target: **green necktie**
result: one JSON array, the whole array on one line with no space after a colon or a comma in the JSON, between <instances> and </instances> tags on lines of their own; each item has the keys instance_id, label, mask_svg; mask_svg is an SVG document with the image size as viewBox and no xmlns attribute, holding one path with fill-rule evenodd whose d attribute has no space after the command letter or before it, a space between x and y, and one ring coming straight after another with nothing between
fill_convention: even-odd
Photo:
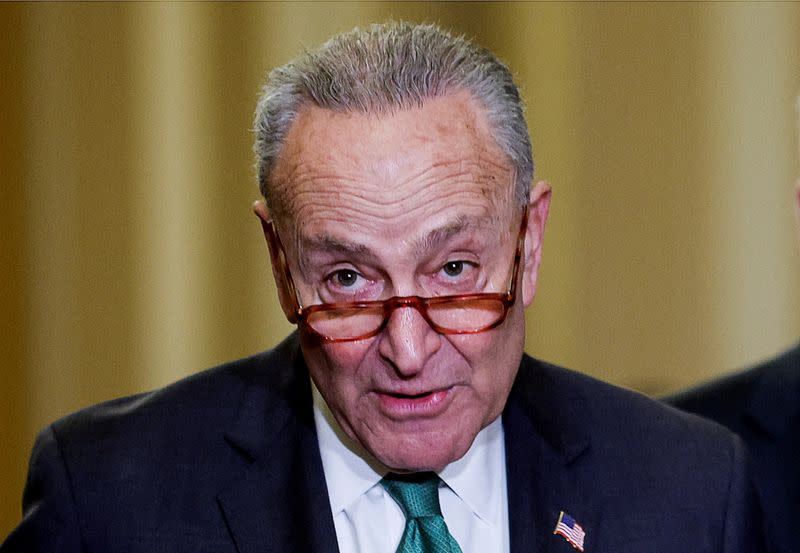
<instances>
[{"instance_id":1,"label":"green necktie","mask_svg":"<svg viewBox=\"0 0 800 553\"><path fill-rule=\"evenodd\" d=\"M441 512L438 491L440 479L434 472L423 472L404 475L390 473L380 481L382 485L402 509L406 517L406 526L396 553L462 553L458 544L449 532Z\"/></svg>"}]
</instances>

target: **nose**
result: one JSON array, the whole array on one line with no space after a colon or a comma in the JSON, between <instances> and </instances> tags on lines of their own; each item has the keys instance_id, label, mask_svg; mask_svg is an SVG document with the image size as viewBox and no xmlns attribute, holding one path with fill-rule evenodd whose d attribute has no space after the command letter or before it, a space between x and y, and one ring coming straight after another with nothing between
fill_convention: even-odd
<instances>
[{"instance_id":1,"label":"nose","mask_svg":"<svg viewBox=\"0 0 800 553\"><path fill-rule=\"evenodd\" d=\"M382 357L392 364L399 375L405 378L410 378L422 371L430 357L439 349L441 342L441 336L434 330L430 326L415 307L399 307L394 310L390 316L386 326L380 336L379 351Z\"/></svg>"}]
</instances>

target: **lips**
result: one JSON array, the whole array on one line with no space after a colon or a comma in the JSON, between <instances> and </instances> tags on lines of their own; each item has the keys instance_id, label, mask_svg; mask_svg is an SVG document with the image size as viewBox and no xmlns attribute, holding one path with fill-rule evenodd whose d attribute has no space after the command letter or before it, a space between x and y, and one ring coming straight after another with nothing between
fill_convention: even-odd
<instances>
[{"instance_id":1,"label":"lips","mask_svg":"<svg viewBox=\"0 0 800 553\"><path fill-rule=\"evenodd\" d=\"M402 393L386 392L386 394L399 399L418 399L423 398L432 394L436 391L424 391L426 392L408 394Z\"/></svg>"},{"instance_id":2,"label":"lips","mask_svg":"<svg viewBox=\"0 0 800 553\"><path fill-rule=\"evenodd\" d=\"M454 387L448 387L421 391L396 391L388 390L375 392L381 409L389 417L395 419L406 419L435 417L445 411L452 400L454 392Z\"/></svg>"}]
</instances>

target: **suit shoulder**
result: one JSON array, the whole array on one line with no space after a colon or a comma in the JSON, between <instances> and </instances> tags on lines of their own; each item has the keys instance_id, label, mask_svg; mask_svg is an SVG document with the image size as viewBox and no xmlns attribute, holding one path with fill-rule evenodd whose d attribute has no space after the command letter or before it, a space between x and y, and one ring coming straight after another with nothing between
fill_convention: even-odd
<instances>
[{"instance_id":1,"label":"suit shoulder","mask_svg":"<svg viewBox=\"0 0 800 553\"><path fill-rule=\"evenodd\" d=\"M241 387L243 378L249 367L257 367L259 355L249 358L228 363L196 373L157 390L113 399L80 410L55 421L52 426L58 435L76 435L87 429L91 428L93 432L107 425L119 431L128 422L141 422L155 417L164 423L166 419L192 419L198 410L217 410L224 409L225 404L234 398Z\"/></svg>"},{"instance_id":2,"label":"suit shoulder","mask_svg":"<svg viewBox=\"0 0 800 553\"><path fill-rule=\"evenodd\" d=\"M741 415L743 407L749 404L755 391L773 390L776 395L786 394L788 387L792 395L800 394L800 346L796 346L782 354L754 366L726 376L720 377L664 398L665 402L680 409L719 421L728 426L735 426Z\"/></svg>"},{"instance_id":3,"label":"suit shoulder","mask_svg":"<svg viewBox=\"0 0 800 553\"><path fill-rule=\"evenodd\" d=\"M613 385L585 374L536 360L530 358L527 369L529 385L548 391L550 398L544 399L543 394L539 396L539 401L544 401L547 409L579 422L575 427L590 427L593 435L602 439L608 444L616 443L624 451L646 452L660 449L665 455L668 448L665 444L682 444L682 448L692 443L715 443L718 449L729 451L735 438L731 432L719 424L682 411L638 392ZM559 404L570 405L568 412ZM637 448L628 447L632 443L639 444ZM700 450L713 449L703 446Z\"/></svg>"},{"instance_id":4,"label":"suit shoulder","mask_svg":"<svg viewBox=\"0 0 800 553\"><path fill-rule=\"evenodd\" d=\"M127 449L147 443L154 447L161 444L207 439L214 435L222 435L236 416L243 396L253 384L262 384L261 388L279 395L290 370L285 343L278 348L217 366L194 374L157 390L111 400L78 411L54 422L51 428L58 443L63 447L74 450L82 449L112 451L124 454Z\"/></svg>"},{"instance_id":5,"label":"suit shoulder","mask_svg":"<svg viewBox=\"0 0 800 553\"><path fill-rule=\"evenodd\" d=\"M519 424L520 416L514 415L514 437L518 438L527 431L541 435L550 447L533 453L547 452L547 457L572 467L576 479L591 487L593 496L610 516L628 519L633 513L656 520L666 505L702 505L719 518L724 513L734 485L740 486L749 469L742 441L726 428L712 421L684 412L634 391L618 387L586 375L528 358L520 372L528 390L525 411L530 413L530 425ZM664 501L662 506L653 503L654 496ZM631 490L647 490L646 494Z\"/></svg>"}]
</instances>

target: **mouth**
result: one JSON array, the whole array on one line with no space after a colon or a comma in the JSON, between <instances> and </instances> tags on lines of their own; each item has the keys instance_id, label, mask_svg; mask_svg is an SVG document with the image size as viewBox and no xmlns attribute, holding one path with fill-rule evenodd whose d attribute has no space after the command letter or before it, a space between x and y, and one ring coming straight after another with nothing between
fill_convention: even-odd
<instances>
[{"instance_id":1,"label":"mouth","mask_svg":"<svg viewBox=\"0 0 800 553\"><path fill-rule=\"evenodd\" d=\"M428 391L414 394L407 394L390 392L386 392L386 394L392 397L400 399L420 399L429 396L437 392L435 391Z\"/></svg>"},{"instance_id":2,"label":"mouth","mask_svg":"<svg viewBox=\"0 0 800 553\"><path fill-rule=\"evenodd\" d=\"M451 401L454 393L454 386L416 392L380 391L375 392L378 398L381 409L388 417L395 419L422 418L434 417L442 413L447 407Z\"/></svg>"}]
</instances>

